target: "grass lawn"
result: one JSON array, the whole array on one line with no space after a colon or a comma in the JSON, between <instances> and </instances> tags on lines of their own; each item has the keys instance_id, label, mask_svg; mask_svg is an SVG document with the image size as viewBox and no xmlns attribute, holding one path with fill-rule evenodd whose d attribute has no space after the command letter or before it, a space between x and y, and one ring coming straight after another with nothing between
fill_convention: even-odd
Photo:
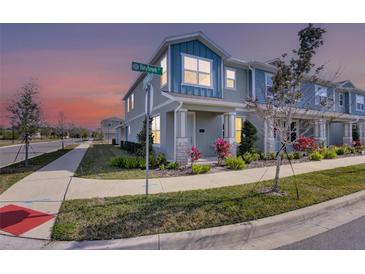
<instances>
[{"instance_id":1,"label":"grass lawn","mask_svg":"<svg viewBox=\"0 0 365 274\"><path fill-rule=\"evenodd\" d=\"M141 195L96 199L73 200L64 202L52 236L53 240L90 240L124 238L151 234L192 230L236 223L258 219L290 211L318 203L365 189L365 164L352 166L323 171L304 174L293 177L282 178L280 188L288 194L282 197L258 193L258 190L266 186L270 186L273 181L266 181L259 185L256 192L253 184L225 187L216 189L157 194L146 197ZM299 185L300 199L296 199L294 181Z\"/></svg>"},{"instance_id":2,"label":"grass lawn","mask_svg":"<svg viewBox=\"0 0 365 274\"><path fill-rule=\"evenodd\" d=\"M22 162L17 163L0 169L0 194L2 193L14 184L23 178L27 176L33 172L55 160L73 149L76 145L68 145L64 150L60 149L60 150L48 153L29 159L29 163L28 167L24 167L24 163Z\"/></svg>"},{"instance_id":3,"label":"grass lawn","mask_svg":"<svg viewBox=\"0 0 365 274\"><path fill-rule=\"evenodd\" d=\"M127 155L127 152L113 145L109 144L94 144L89 147L84 157L74 176L86 178L109 179L138 179L145 178L145 170L137 169L120 169L120 168L111 166L109 162L112 158L120 156ZM153 170L150 171L150 177L157 177Z\"/></svg>"}]
</instances>

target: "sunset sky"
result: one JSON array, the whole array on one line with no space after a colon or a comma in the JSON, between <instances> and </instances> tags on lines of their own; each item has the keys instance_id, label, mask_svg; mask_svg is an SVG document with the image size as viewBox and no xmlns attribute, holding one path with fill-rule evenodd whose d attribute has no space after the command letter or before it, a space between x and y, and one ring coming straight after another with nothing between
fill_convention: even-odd
<instances>
[{"instance_id":1,"label":"sunset sky","mask_svg":"<svg viewBox=\"0 0 365 274\"><path fill-rule=\"evenodd\" d=\"M40 86L40 97L45 120L51 124L55 123L59 112L64 111L67 121L90 128L98 128L101 119L111 116L123 117L122 96L128 89L138 75L130 70L132 60L146 62L166 36L202 31L234 57L250 61L255 60L264 61L277 57L282 53L297 47L297 32L306 25L300 24L0 24L0 52L1 56L0 71L0 125L9 125L4 108L22 84L32 78L36 78ZM317 64L325 64L326 72L330 75L340 68L343 72L337 81L349 79L360 88L365 89L365 24L321 24L327 31L325 38L325 44L320 50L315 60Z\"/></svg>"}]
</instances>

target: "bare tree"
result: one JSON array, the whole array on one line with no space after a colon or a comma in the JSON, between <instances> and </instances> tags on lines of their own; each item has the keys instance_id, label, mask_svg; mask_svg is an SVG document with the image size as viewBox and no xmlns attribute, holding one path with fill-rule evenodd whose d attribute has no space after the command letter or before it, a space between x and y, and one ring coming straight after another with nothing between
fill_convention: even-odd
<instances>
[{"instance_id":1,"label":"bare tree","mask_svg":"<svg viewBox=\"0 0 365 274\"><path fill-rule=\"evenodd\" d=\"M280 140L280 148L276 155L276 172L273 186L271 190L274 193L279 193L279 185L280 169L282 162L281 152L287 152L287 146L296 141L296 136L293 135L293 131L292 124L294 116L301 112L309 112L310 110L306 108L306 101L304 103L302 82L307 81L315 82L319 80L319 74L324 66L316 66L312 60L318 48L323 45L323 36L326 31L323 29L310 24L306 27L298 32L300 47L289 54L284 54L274 62L277 69L276 73L273 77L272 89L264 90L265 98L265 105L254 102L257 109L270 124L269 128L274 134L275 138ZM321 102L324 110L331 108L330 102L326 101ZM311 127L307 126L308 130Z\"/></svg>"},{"instance_id":2,"label":"bare tree","mask_svg":"<svg viewBox=\"0 0 365 274\"><path fill-rule=\"evenodd\" d=\"M16 99L10 103L10 104L7 108L11 115L13 124L16 129L22 134L24 139L26 151L25 156L25 166L28 166L29 150L29 140L31 135L37 132L40 126L41 118L41 111L39 103L37 96L38 96L39 89L38 85L34 81L30 81L22 86L18 95Z\"/></svg>"},{"instance_id":3,"label":"bare tree","mask_svg":"<svg viewBox=\"0 0 365 274\"><path fill-rule=\"evenodd\" d=\"M57 127L58 134L61 138L62 146L62 151L64 148L64 139L66 124L66 120L63 112L61 112L60 111L59 116Z\"/></svg>"}]
</instances>

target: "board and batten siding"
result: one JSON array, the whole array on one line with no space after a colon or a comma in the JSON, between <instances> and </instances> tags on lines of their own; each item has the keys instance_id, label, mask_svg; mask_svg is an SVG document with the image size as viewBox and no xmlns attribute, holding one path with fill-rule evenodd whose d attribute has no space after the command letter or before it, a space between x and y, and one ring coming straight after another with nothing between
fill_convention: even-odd
<instances>
[{"instance_id":1,"label":"board and batten siding","mask_svg":"<svg viewBox=\"0 0 365 274\"><path fill-rule=\"evenodd\" d=\"M183 42L171 45L171 92L174 92L183 94L201 96L218 98L222 98L222 70L221 66L222 62L221 57L201 42L197 40L192 40L194 41ZM191 55L208 59L212 60L212 78L213 88L208 88L202 87L185 84L183 84L182 77L183 77L182 72L183 67L182 62L182 54Z\"/></svg>"}]
</instances>

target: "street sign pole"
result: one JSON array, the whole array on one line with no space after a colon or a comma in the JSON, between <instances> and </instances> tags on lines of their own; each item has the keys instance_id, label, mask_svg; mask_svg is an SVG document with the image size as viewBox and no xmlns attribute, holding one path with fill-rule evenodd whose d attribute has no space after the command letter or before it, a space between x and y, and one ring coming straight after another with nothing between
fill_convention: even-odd
<instances>
[{"instance_id":1,"label":"street sign pole","mask_svg":"<svg viewBox=\"0 0 365 274\"><path fill-rule=\"evenodd\" d=\"M146 156L146 190L145 192L147 197L148 193L148 190L149 184L148 180L149 176L149 135L150 126L149 128L150 112L150 92L151 84L149 83L147 83L146 88L146 154L145 152Z\"/></svg>"},{"instance_id":2,"label":"street sign pole","mask_svg":"<svg viewBox=\"0 0 365 274\"><path fill-rule=\"evenodd\" d=\"M146 101L145 99L146 105L145 113L146 125L146 131L145 129L146 135L146 161L145 159L146 165L146 180L145 193L147 197L149 190L149 149L150 121L150 97L151 89L153 89L151 82L155 74L161 76L163 72L163 68L158 66L148 65L150 64L144 64L136 62L132 62L132 70L135 71L147 73L147 75L143 82L143 85L146 92Z\"/></svg>"}]
</instances>

